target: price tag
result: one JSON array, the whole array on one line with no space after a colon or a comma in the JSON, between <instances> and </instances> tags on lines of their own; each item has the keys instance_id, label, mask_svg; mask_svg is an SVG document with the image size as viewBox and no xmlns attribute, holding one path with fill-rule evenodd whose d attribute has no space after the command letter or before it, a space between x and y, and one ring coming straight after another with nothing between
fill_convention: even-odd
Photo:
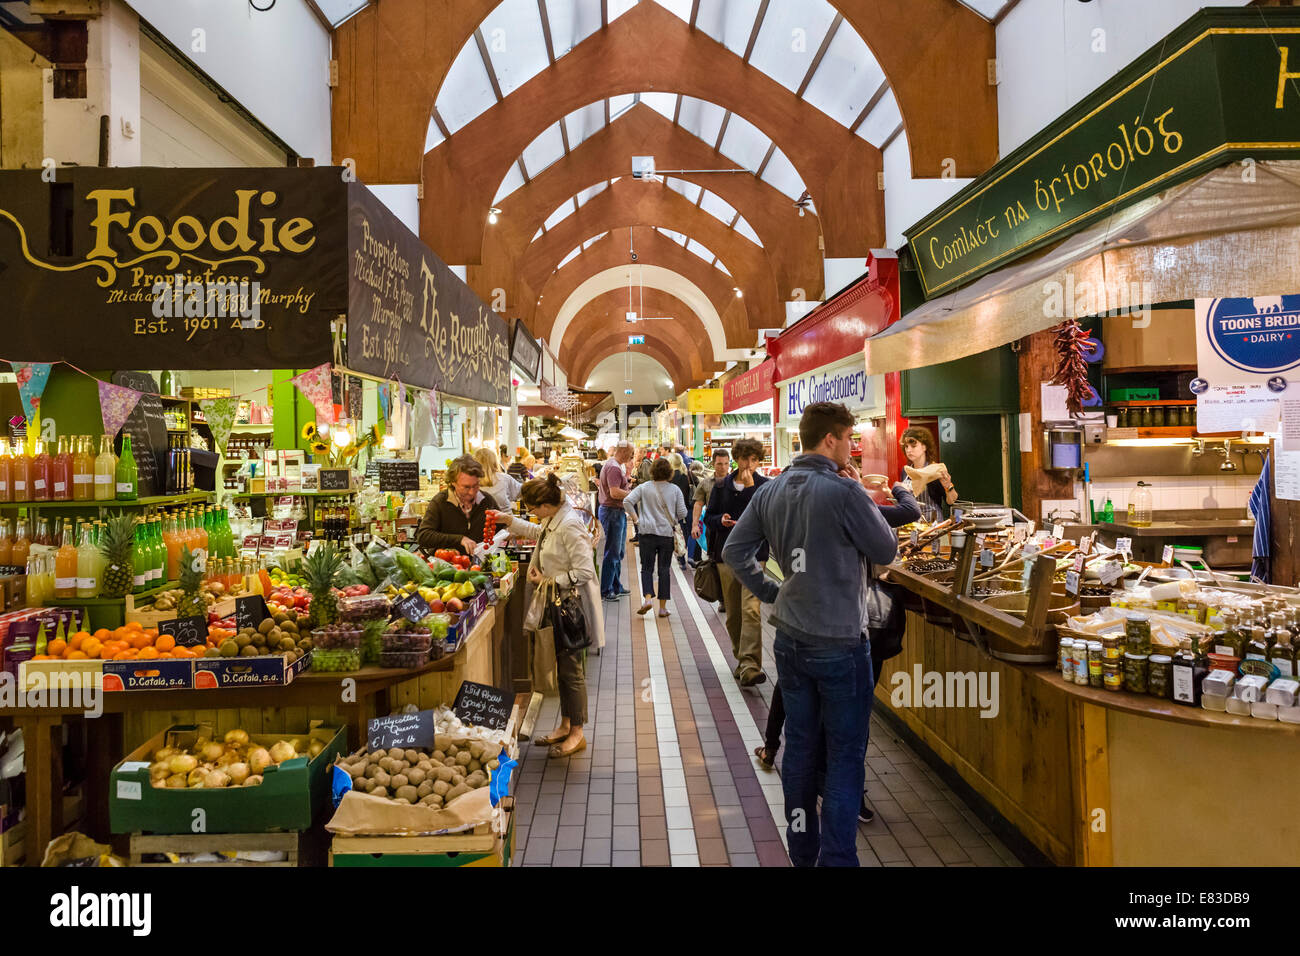
<instances>
[{"instance_id":1,"label":"price tag","mask_svg":"<svg viewBox=\"0 0 1300 956\"><path fill-rule=\"evenodd\" d=\"M419 594L413 594L394 602L394 609L401 615L413 623L418 623L431 613L429 606Z\"/></svg>"},{"instance_id":2,"label":"price tag","mask_svg":"<svg viewBox=\"0 0 1300 956\"><path fill-rule=\"evenodd\" d=\"M1034 560L1025 560L1022 571L1022 589L1028 588L1028 586L1034 564Z\"/></svg>"},{"instance_id":3,"label":"price tag","mask_svg":"<svg viewBox=\"0 0 1300 956\"><path fill-rule=\"evenodd\" d=\"M911 546L915 548L919 542L919 533L917 529L913 529L910 533L910 542Z\"/></svg>"},{"instance_id":4,"label":"price tag","mask_svg":"<svg viewBox=\"0 0 1300 956\"><path fill-rule=\"evenodd\" d=\"M396 747L407 749L432 749L435 742L436 730L433 710L426 710L411 714L401 714L377 718L369 721L367 731L367 741L370 751Z\"/></svg>"},{"instance_id":5,"label":"price tag","mask_svg":"<svg viewBox=\"0 0 1300 956\"><path fill-rule=\"evenodd\" d=\"M1131 555L1131 549L1132 543L1130 537L1121 537L1116 540L1115 551Z\"/></svg>"},{"instance_id":6,"label":"price tag","mask_svg":"<svg viewBox=\"0 0 1300 956\"><path fill-rule=\"evenodd\" d=\"M1036 528L1036 522L1031 520L1027 523L1025 535L1026 538L1030 537L1033 535Z\"/></svg>"},{"instance_id":7,"label":"price tag","mask_svg":"<svg viewBox=\"0 0 1300 956\"><path fill-rule=\"evenodd\" d=\"M1119 579L1123 571L1122 565L1112 561L1107 561L1099 568L1099 575L1103 585L1112 585Z\"/></svg>"},{"instance_id":8,"label":"price tag","mask_svg":"<svg viewBox=\"0 0 1300 956\"><path fill-rule=\"evenodd\" d=\"M1038 544L1034 541L1030 541L1025 544L1023 552L1026 557L1037 554L1040 549Z\"/></svg>"},{"instance_id":9,"label":"price tag","mask_svg":"<svg viewBox=\"0 0 1300 956\"><path fill-rule=\"evenodd\" d=\"M1067 593L1072 596L1077 596L1079 589L1080 576L1077 571L1071 570L1066 572L1066 579L1065 584Z\"/></svg>"},{"instance_id":10,"label":"price tag","mask_svg":"<svg viewBox=\"0 0 1300 956\"><path fill-rule=\"evenodd\" d=\"M206 614L158 622L158 630L160 634L170 634L175 638L177 645L191 647L206 643L208 630Z\"/></svg>"},{"instance_id":11,"label":"price tag","mask_svg":"<svg viewBox=\"0 0 1300 956\"><path fill-rule=\"evenodd\" d=\"M499 730L505 729L511 713L511 708L506 693L493 686L463 680L453 703L453 713L463 721L476 726L484 726Z\"/></svg>"},{"instance_id":12,"label":"price tag","mask_svg":"<svg viewBox=\"0 0 1300 956\"><path fill-rule=\"evenodd\" d=\"M1081 553L1076 555L1073 561L1073 571L1077 574L1082 572L1086 558L1086 555Z\"/></svg>"},{"instance_id":13,"label":"price tag","mask_svg":"<svg viewBox=\"0 0 1300 956\"><path fill-rule=\"evenodd\" d=\"M1093 538L1091 534L1082 538L1080 542L1080 551L1084 556L1091 554L1093 543Z\"/></svg>"},{"instance_id":14,"label":"price tag","mask_svg":"<svg viewBox=\"0 0 1300 956\"><path fill-rule=\"evenodd\" d=\"M1011 541L1014 543L1019 543L1025 540L1028 526L1024 523L1014 523L1011 534Z\"/></svg>"},{"instance_id":15,"label":"price tag","mask_svg":"<svg viewBox=\"0 0 1300 956\"><path fill-rule=\"evenodd\" d=\"M1064 538L1064 532L1065 530L1063 524L1055 523L1052 527L1052 538L1058 540L1058 541Z\"/></svg>"},{"instance_id":16,"label":"price tag","mask_svg":"<svg viewBox=\"0 0 1300 956\"><path fill-rule=\"evenodd\" d=\"M248 628L257 629L261 622L269 616L269 611L262 595L255 594L236 599L235 617L237 630Z\"/></svg>"},{"instance_id":17,"label":"price tag","mask_svg":"<svg viewBox=\"0 0 1300 956\"><path fill-rule=\"evenodd\" d=\"M985 548L980 551L979 559L979 563L982 568L991 568L994 564L994 555L992 550Z\"/></svg>"},{"instance_id":18,"label":"price tag","mask_svg":"<svg viewBox=\"0 0 1300 956\"><path fill-rule=\"evenodd\" d=\"M1165 545L1162 550L1162 563L1166 565L1172 565L1174 549L1172 545Z\"/></svg>"},{"instance_id":19,"label":"price tag","mask_svg":"<svg viewBox=\"0 0 1300 956\"><path fill-rule=\"evenodd\" d=\"M953 508L951 516L954 524L960 524L965 510L957 508Z\"/></svg>"}]
</instances>

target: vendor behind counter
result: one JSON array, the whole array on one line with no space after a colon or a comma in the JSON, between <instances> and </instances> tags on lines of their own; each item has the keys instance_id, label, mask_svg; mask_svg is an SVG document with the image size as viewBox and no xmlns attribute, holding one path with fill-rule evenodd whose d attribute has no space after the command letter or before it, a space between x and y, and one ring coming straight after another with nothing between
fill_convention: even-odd
<instances>
[{"instance_id":1,"label":"vendor behind counter","mask_svg":"<svg viewBox=\"0 0 1300 956\"><path fill-rule=\"evenodd\" d=\"M926 427L912 426L904 430L900 443L908 464L899 480L903 482L909 482L923 514L932 509L944 518L948 517L952 505L957 501L959 496L945 465L937 461L937 448L933 434ZM924 477L930 479L923 486L908 473L907 468L920 473Z\"/></svg>"},{"instance_id":2,"label":"vendor behind counter","mask_svg":"<svg viewBox=\"0 0 1300 956\"><path fill-rule=\"evenodd\" d=\"M429 554L439 549L454 549L470 555L484 536L487 511L496 504L479 489L484 470L475 459L469 456L463 456L450 462L446 474L448 487L437 494L430 502L417 528L416 539L420 547Z\"/></svg>"}]
</instances>

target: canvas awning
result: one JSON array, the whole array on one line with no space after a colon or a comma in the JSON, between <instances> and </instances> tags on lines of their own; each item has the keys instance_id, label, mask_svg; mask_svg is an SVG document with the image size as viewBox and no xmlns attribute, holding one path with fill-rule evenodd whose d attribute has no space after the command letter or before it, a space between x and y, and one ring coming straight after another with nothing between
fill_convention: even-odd
<instances>
[{"instance_id":1,"label":"canvas awning","mask_svg":"<svg viewBox=\"0 0 1300 956\"><path fill-rule=\"evenodd\" d=\"M1300 291L1300 160L1281 160L1226 165L1126 208L1055 245L986 276L946 296L929 301L865 342L866 371L869 375L934 365L991 349L1054 326L1063 319L1058 306L1075 302L1074 316L1083 318L1110 310L1199 298L1277 295Z\"/></svg>"}]
</instances>

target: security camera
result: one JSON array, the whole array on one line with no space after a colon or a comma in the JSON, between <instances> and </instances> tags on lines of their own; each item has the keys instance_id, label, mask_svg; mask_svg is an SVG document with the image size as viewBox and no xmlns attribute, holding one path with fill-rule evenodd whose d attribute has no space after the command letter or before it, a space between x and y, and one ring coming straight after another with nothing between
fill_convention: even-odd
<instances>
[{"instance_id":1,"label":"security camera","mask_svg":"<svg viewBox=\"0 0 1300 956\"><path fill-rule=\"evenodd\" d=\"M636 252L632 251L630 254L631 260L633 262L637 261L638 257Z\"/></svg>"}]
</instances>

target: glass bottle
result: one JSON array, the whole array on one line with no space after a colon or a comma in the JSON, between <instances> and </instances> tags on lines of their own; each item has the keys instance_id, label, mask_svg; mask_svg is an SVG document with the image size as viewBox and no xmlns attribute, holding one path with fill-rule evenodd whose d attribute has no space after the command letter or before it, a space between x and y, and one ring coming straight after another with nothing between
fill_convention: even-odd
<instances>
[{"instance_id":1,"label":"glass bottle","mask_svg":"<svg viewBox=\"0 0 1300 956\"><path fill-rule=\"evenodd\" d=\"M22 567L26 565L29 554L31 541L29 537L28 524L28 519L20 517L16 520L16 529L11 548L11 561L13 566Z\"/></svg>"},{"instance_id":2,"label":"glass bottle","mask_svg":"<svg viewBox=\"0 0 1300 956\"><path fill-rule=\"evenodd\" d=\"M108 563L108 559L101 549L101 544L106 533L106 525L101 521L95 521L93 543L95 550L95 565L94 576L97 583L98 593L102 593L104 576Z\"/></svg>"},{"instance_id":3,"label":"glass bottle","mask_svg":"<svg viewBox=\"0 0 1300 956\"><path fill-rule=\"evenodd\" d=\"M94 458L91 453L90 436L77 436L72 462L73 476L73 500L83 501L94 499Z\"/></svg>"},{"instance_id":4,"label":"glass bottle","mask_svg":"<svg viewBox=\"0 0 1300 956\"><path fill-rule=\"evenodd\" d=\"M1112 500L1108 493L1101 514L1101 521L1104 523L1114 523L1114 510Z\"/></svg>"},{"instance_id":5,"label":"glass bottle","mask_svg":"<svg viewBox=\"0 0 1300 956\"><path fill-rule=\"evenodd\" d=\"M8 518L0 518L0 567L7 567L13 565L12 559L13 539Z\"/></svg>"},{"instance_id":6,"label":"glass bottle","mask_svg":"<svg viewBox=\"0 0 1300 956\"><path fill-rule=\"evenodd\" d=\"M12 460L8 443L5 439L0 439L0 502L9 502L13 500L12 483Z\"/></svg>"},{"instance_id":7,"label":"glass bottle","mask_svg":"<svg viewBox=\"0 0 1300 956\"><path fill-rule=\"evenodd\" d=\"M131 435L123 434L122 453L117 462L115 474L116 499L121 500L138 500L138 478L137 465L132 450Z\"/></svg>"},{"instance_id":8,"label":"glass bottle","mask_svg":"<svg viewBox=\"0 0 1300 956\"><path fill-rule=\"evenodd\" d=\"M1127 406L1122 406L1118 408L1117 417L1117 427L1121 428L1125 428L1129 427L1129 410Z\"/></svg>"},{"instance_id":9,"label":"glass bottle","mask_svg":"<svg viewBox=\"0 0 1300 956\"><path fill-rule=\"evenodd\" d=\"M11 463L12 487L12 502L25 502L31 500L31 487L30 483L31 461L26 452L25 442L16 442Z\"/></svg>"},{"instance_id":10,"label":"glass bottle","mask_svg":"<svg viewBox=\"0 0 1300 956\"><path fill-rule=\"evenodd\" d=\"M65 435L59 435L57 443L57 453L51 464L51 500L62 501L72 500L72 457L69 436Z\"/></svg>"},{"instance_id":11,"label":"glass bottle","mask_svg":"<svg viewBox=\"0 0 1300 956\"><path fill-rule=\"evenodd\" d=\"M35 444L35 452L31 460L30 472L31 490L31 501L50 501L52 486L51 477L51 460L45 442L38 440Z\"/></svg>"},{"instance_id":12,"label":"glass bottle","mask_svg":"<svg viewBox=\"0 0 1300 956\"><path fill-rule=\"evenodd\" d=\"M1251 626L1248 630L1247 638L1244 648L1244 660L1252 660L1268 661L1269 644L1266 638L1267 631L1263 628L1256 626Z\"/></svg>"},{"instance_id":13,"label":"glass bottle","mask_svg":"<svg viewBox=\"0 0 1300 956\"><path fill-rule=\"evenodd\" d=\"M137 524L134 532L133 563L133 580L132 593L139 594L147 589L149 578L149 557L147 552L145 522Z\"/></svg>"},{"instance_id":14,"label":"glass bottle","mask_svg":"<svg viewBox=\"0 0 1300 956\"><path fill-rule=\"evenodd\" d=\"M76 597L81 598L95 597L98 593L98 587L96 570L97 558L97 550L92 539L92 527L90 523L84 523L80 531L80 539L77 549L77 580Z\"/></svg>"},{"instance_id":15,"label":"glass bottle","mask_svg":"<svg viewBox=\"0 0 1300 956\"><path fill-rule=\"evenodd\" d=\"M1281 677L1287 678L1294 677L1296 673L1296 659L1295 648L1292 643L1292 635L1287 625L1286 615L1280 611L1275 611L1271 616L1271 627L1265 638L1271 643L1267 653L1267 658L1278 667Z\"/></svg>"},{"instance_id":16,"label":"glass bottle","mask_svg":"<svg viewBox=\"0 0 1300 956\"><path fill-rule=\"evenodd\" d=\"M176 516L172 513L165 518L164 523L163 538L167 554L167 565L166 580L171 581L178 580L179 570L179 557L181 549L181 544L178 532Z\"/></svg>"},{"instance_id":17,"label":"glass bottle","mask_svg":"<svg viewBox=\"0 0 1300 956\"><path fill-rule=\"evenodd\" d=\"M1153 519L1153 497L1148 484L1143 481L1139 481L1130 506L1131 513L1130 522L1134 527L1150 527Z\"/></svg>"},{"instance_id":18,"label":"glass bottle","mask_svg":"<svg viewBox=\"0 0 1300 956\"><path fill-rule=\"evenodd\" d=\"M77 589L77 551L73 541L73 534L71 522L65 522L63 527L62 542L55 556L55 576L54 597L59 598L75 598Z\"/></svg>"},{"instance_id":19,"label":"glass bottle","mask_svg":"<svg viewBox=\"0 0 1300 956\"><path fill-rule=\"evenodd\" d=\"M149 587L157 587L163 583L167 568L167 551L161 535L161 519L155 514L148 520L149 546Z\"/></svg>"},{"instance_id":20,"label":"glass bottle","mask_svg":"<svg viewBox=\"0 0 1300 956\"><path fill-rule=\"evenodd\" d=\"M117 462L117 458L113 451L113 438L109 435L102 435L100 439L100 451L95 460L94 500L112 500L115 495L115 482Z\"/></svg>"},{"instance_id":21,"label":"glass bottle","mask_svg":"<svg viewBox=\"0 0 1300 956\"><path fill-rule=\"evenodd\" d=\"M35 518L33 524L34 532L32 538L32 543L40 545L53 546L59 544L51 529L51 523L50 519Z\"/></svg>"},{"instance_id":22,"label":"glass bottle","mask_svg":"<svg viewBox=\"0 0 1300 956\"><path fill-rule=\"evenodd\" d=\"M209 534L204 520L205 516L203 509L196 509L193 513L193 519L198 547L206 552L210 553L209 544Z\"/></svg>"},{"instance_id":23,"label":"glass bottle","mask_svg":"<svg viewBox=\"0 0 1300 956\"><path fill-rule=\"evenodd\" d=\"M46 592L44 571L46 555L33 553L28 556L26 563L26 608L41 607L52 594Z\"/></svg>"}]
</instances>

